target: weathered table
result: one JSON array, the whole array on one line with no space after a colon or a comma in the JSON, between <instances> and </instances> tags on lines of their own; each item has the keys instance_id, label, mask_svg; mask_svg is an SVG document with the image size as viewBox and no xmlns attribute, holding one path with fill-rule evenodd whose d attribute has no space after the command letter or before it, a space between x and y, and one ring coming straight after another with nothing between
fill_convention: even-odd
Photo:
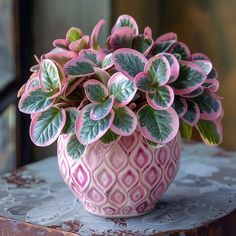
<instances>
[{"instance_id":1,"label":"weathered table","mask_svg":"<svg viewBox=\"0 0 236 236\"><path fill-rule=\"evenodd\" d=\"M57 161L55 157L50 158L27 166L7 174L0 179L0 235L3 236L65 235L71 236L76 235L161 235L165 236L169 235L182 236L187 235L232 236L236 236L236 153L230 152L226 152L219 148L210 148L206 147L202 144L194 144L192 145L184 145L181 163L179 172L174 182L158 204L153 212L140 217L125 219L106 219L92 215L86 212L81 205L75 198L62 181L57 165Z\"/></svg>"}]
</instances>

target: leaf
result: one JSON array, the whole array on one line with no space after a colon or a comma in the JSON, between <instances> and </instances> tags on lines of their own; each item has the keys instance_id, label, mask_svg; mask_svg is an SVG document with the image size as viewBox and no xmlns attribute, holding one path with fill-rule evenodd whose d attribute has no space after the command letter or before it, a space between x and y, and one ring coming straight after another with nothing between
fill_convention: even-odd
<instances>
[{"instance_id":1,"label":"leaf","mask_svg":"<svg viewBox=\"0 0 236 236\"><path fill-rule=\"evenodd\" d=\"M148 74L144 72L139 72L141 73L137 74L134 80L134 83L137 88L142 91L148 93L152 93L156 92L156 91L158 87L157 83L155 83L149 78Z\"/></svg>"},{"instance_id":2,"label":"leaf","mask_svg":"<svg viewBox=\"0 0 236 236\"><path fill-rule=\"evenodd\" d=\"M187 45L181 42L177 42L167 51L170 52L172 54L178 54L180 55L182 60L189 60L191 56L191 53Z\"/></svg>"},{"instance_id":3,"label":"leaf","mask_svg":"<svg viewBox=\"0 0 236 236\"><path fill-rule=\"evenodd\" d=\"M114 63L113 62L112 57L112 53L111 53L107 55L106 55L102 63L102 68L103 70L107 70L112 67Z\"/></svg>"},{"instance_id":4,"label":"leaf","mask_svg":"<svg viewBox=\"0 0 236 236\"><path fill-rule=\"evenodd\" d=\"M94 49L98 49L99 47L98 41L99 35L100 32L102 27L105 23L105 20L104 19L100 19L102 20L99 20L97 24L95 26L92 32L89 44L89 47Z\"/></svg>"},{"instance_id":5,"label":"leaf","mask_svg":"<svg viewBox=\"0 0 236 236\"><path fill-rule=\"evenodd\" d=\"M194 60L193 63L194 63L201 67L202 69L206 74L207 75L210 73L213 67L211 62L206 60Z\"/></svg>"},{"instance_id":6,"label":"leaf","mask_svg":"<svg viewBox=\"0 0 236 236\"><path fill-rule=\"evenodd\" d=\"M78 139L81 144L86 145L90 144L98 140L99 139L107 132L111 125L114 118L114 113L113 109L106 117L100 120L96 121L92 120L90 117L90 113L91 111L94 106L94 104L88 104L82 109L77 118L76 123L75 129L76 131L76 135Z\"/></svg>"},{"instance_id":7,"label":"leaf","mask_svg":"<svg viewBox=\"0 0 236 236\"><path fill-rule=\"evenodd\" d=\"M195 101L187 100L187 104L188 106L187 110L184 115L183 115L181 119L187 124L191 126L195 126L200 118L200 111L198 105L194 102Z\"/></svg>"},{"instance_id":8,"label":"leaf","mask_svg":"<svg viewBox=\"0 0 236 236\"><path fill-rule=\"evenodd\" d=\"M144 55L143 55L139 52L133 49L119 49L112 53L112 59L117 70L122 73L131 80L133 80L136 75L144 70L144 67L147 60Z\"/></svg>"},{"instance_id":9,"label":"leaf","mask_svg":"<svg viewBox=\"0 0 236 236\"><path fill-rule=\"evenodd\" d=\"M104 59L106 55L103 52L92 49L82 49L79 54L79 57L84 59L86 61L90 62L90 64L98 67L102 67L102 64Z\"/></svg>"},{"instance_id":10,"label":"leaf","mask_svg":"<svg viewBox=\"0 0 236 236\"><path fill-rule=\"evenodd\" d=\"M132 48L138 51L146 56L150 51L152 48L154 42L153 42L152 38L145 35L140 35L136 36L133 40Z\"/></svg>"},{"instance_id":11,"label":"leaf","mask_svg":"<svg viewBox=\"0 0 236 236\"><path fill-rule=\"evenodd\" d=\"M219 88L219 81L215 79L211 79L211 80L206 79L204 83L201 85L205 88L209 88L208 89L214 92L217 92Z\"/></svg>"},{"instance_id":12,"label":"leaf","mask_svg":"<svg viewBox=\"0 0 236 236\"><path fill-rule=\"evenodd\" d=\"M75 121L78 115L79 111L78 109L74 108L70 107L72 108L67 108L65 109L66 115L66 119L65 126L63 128L62 133L67 134L76 132L75 131Z\"/></svg>"},{"instance_id":13,"label":"leaf","mask_svg":"<svg viewBox=\"0 0 236 236\"><path fill-rule=\"evenodd\" d=\"M41 112L46 110L54 103L54 99L51 99L49 98L51 94L43 92L41 88L39 87L34 87L29 91L24 93L19 102L19 110L24 113L29 114L35 113L37 112Z\"/></svg>"},{"instance_id":14,"label":"leaf","mask_svg":"<svg viewBox=\"0 0 236 236\"><path fill-rule=\"evenodd\" d=\"M187 110L187 104L186 99L182 98L178 96L175 96L174 103L173 101L172 107L177 113L179 117L182 117L185 113Z\"/></svg>"},{"instance_id":15,"label":"leaf","mask_svg":"<svg viewBox=\"0 0 236 236\"><path fill-rule=\"evenodd\" d=\"M198 96L203 93L204 89L202 86L198 88L189 93L182 95L186 98L193 98Z\"/></svg>"},{"instance_id":16,"label":"leaf","mask_svg":"<svg viewBox=\"0 0 236 236\"><path fill-rule=\"evenodd\" d=\"M114 50L121 48L131 48L132 46L132 42L134 34L134 33L133 29L127 26L125 26L121 28L116 28L112 33L108 41L109 48L111 48Z\"/></svg>"},{"instance_id":17,"label":"leaf","mask_svg":"<svg viewBox=\"0 0 236 236\"><path fill-rule=\"evenodd\" d=\"M210 146L214 146L219 145L222 141L223 136L222 127L220 120L217 119L217 120L212 121L208 120L199 120L196 127L201 136L201 137L205 144L209 145Z\"/></svg>"},{"instance_id":18,"label":"leaf","mask_svg":"<svg viewBox=\"0 0 236 236\"><path fill-rule=\"evenodd\" d=\"M41 63L40 67L39 78L40 84L42 88L45 92L50 92L54 90L59 90L61 89L61 85L59 72L57 67L55 63L51 60L47 59L44 59Z\"/></svg>"},{"instance_id":19,"label":"leaf","mask_svg":"<svg viewBox=\"0 0 236 236\"><path fill-rule=\"evenodd\" d=\"M82 157L86 150L86 146L80 143L77 138L75 134L72 134L69 139L68 143L67 144L67 153L70 158L78 160Z\"/></svg>"},{"instance_id":20,"label":"leaf","mask_svg":"<svg viewBox=\"0 0 236 236\"><path fill-rule=\"evenodd\" d=\"M128 26L132 28L134 31L135 35L138 35L139 33L138 27L136 22L133 17L132 17L128 15L120 15L117 20L113 28L112 27L112 32L117 28Z\"/></svg>"},{"instance_id":21,"label":"leaf","mask_svg":"<svg viewBox=\"0 0 236 236\"><path fill-rule=\"evenodd\" d=\"M36 114L32 120L30 126L30 136L35 145L40 146L47 146L51 144L57 139L61 132L65 124L66 119L66 115L65 111L54 106L52 107L46 111Z\"/></svg>"},{"instance_id":22,"label":"leaf","mask_svg":"<svg viewBox=\"0 0 236 236\"><path fill-rule=\"evenodd\" d=\"M98 103L103 102L105 101L107 96L108 96L108 91L104 84L97 80L91 79L86 82L85 82L83 86L84 86L86 96L90 102L94 103Z\"/></svg>"},{"instance_id":23,"label":"leaf","mask_svg":"<svg viewBox=\"0 0 236 236\"><path fill-rule=\"evenodd\" d=\"M178 61L176 57L173 55L169 53L162 53L158 54L164 56L167 60L170 66L170 77L168 83L171 83L178 79L179 74L180 66Z\"/></svg>"},{"instance_id":24,"label":"leaf","mask_svg":"<svg viewBox=\"0 0 236 236\"><path fill-rule=\"evenodd\" d=\"M222 105L220 99L216 98L213 93L212 91L205 89L203 93L194 99L194 100L197 104L199 106L200 112L200 119L207 120L211 120L219 118L222 112Z\"/></svg>"},{"instance_id":25,"label":"leaf","mask_svg":"<svg viewBox=\"0 0 236 236\"><path fill-rule=\"evenodd\" d=\"M150 26L146 26L144 29L144 33L143 34L148 37L152 38L152 30Z\"/></svg>"},{"instance_id":26,"label":"leaf","mask_svg":"<svg viewBox=\"0 0 236 236\"><path fill-rule=\"evenodd\" d=\"M94 67L94 70L96 74L96 76L104 85L108 85L107 84L110 78L110 74L106 71L103 69L98 67Z\"/></svg>"},{"instance_id":27,"label":"leaf","mask_svg":"<svg viewBox=\"0 0 236 236\"><path fill-rule=\"evenodd\" d=\"M177 135L179 127L179 119L177 114L173 108L170 108L166 110L155 110L148 105L143 105L145 106L141 107L137 114L138 119L138 123L140 131L145 138L153 142L159 143L162 144L167 143L170 141Z\"/></svg>"},{"instance_id":28,"label":"leaf","mask_svg":"<svg viewBox=\"0 0 236 236\"><path fill-rule=\"evenodd\" d=\"M148 75L152 81L157 83L157 85L161 86L167 83L170 77L170 66L167 59L164 56L158 55L149 59L149 60L146 64L144 70Z\"/></svg>"},{"instance_id":29,"label":"leaf","mask_svg":"<svg viewBox=\"0 0 236 236\"><path fill-rule=\"evenodd\" d=\"M72 42L73 42L81 38L83 34L81 30L80 29L75 27L71 27L68 31L66 35L66 40L71 43Z\"/></svg>"},{"instance_id":30,"label":"leaf","mask_svg":"<svg viewBox=\"0 0 236 236\"><path fill-rule=\"evenodd\" d=\"M137 119L135 114L131 109L126 106L122 107L116 108L114 108L115 116L112 124L110 128L113 132L119 135L124 136L128 136L132 134L135 130L137 127Z\"/></svg>"},{"instance_id":31,"label":"leaf","mask_svg":"<svg viewBox=\"0 0 236 236\"><path fill-rule=\"evenodd\" d=\"M159 87L155 93L150 93L146 94L146 98L148 103L153 109L160 110L165 110L169 108L172 104L174 100L174 93L171 87L167 85L161 87Z\"/></svg>"},{"instance_id":32,"label":"leaf","mask_svg":"<svg viewBox=\"0 0 236 236\"><path fill-rule=\"evenodd\" d=\"M108 84L107 86L110 93L110 94L114 95L114 105L118 107L122 107L128 104L134 97L137 90L135 86L133 81L130 80L120 72L116 72L118 73L113 74L111 78L109 79Z\"/></svg>"},{"instance_id":33,"label":"leaf","mask_svg":"<svg viewBox=\"0 0 236 236\"><path fill-rule=\"evenodd\" d=\"M192 137L192 133L193 127L182 121L181 122L181 135L188 141L190 141L191 137Z\"/></svg>"},{"instance_id":34,"label":"leaf","mask_svg":"<svg viewBox=\"0 0 236 236\"><path fill-rule=\"evenodd\" d=\"M167 33L160 36L155 40L152 51L152 55L155 55L160 53L165 52L175 43L177 42L177 35L175 33L169 32L171 33Z\"/></svg>"},{"instance_id":35,"label":"leaf","mask_svg":"<svg viewBox=\"0 0 236 236\"><path fill-rule=\"evenodd\" d=\"M92 61L88 60L86 60L84 59L79 56L75 58L74 58L68 62L64 65L65 74L68 76L73 77L81 77L91 75L95 73L93 67L97 65L94 64L90 62Z\"/></svg>"},{"instance_id":36,"label":"leaf","mask_svg":"<svg viewBox=\"0 0 236 236\"><path fill-rule=\"evenodd\" d=\"M94 120L100 120L107 116L110 112L112 108L114 101L114 97L112 94L107 100L99 104L94 105L94 106L91 111L90 116L91 119Z\"/></svg>"},{"instance_id":37,"label":"leaf","mask_svg":"<svg viewBox=\"0 0 236 236\"><path fill-rule=\"evenodd\" d=\"M73 42L69 45L69 48L70 50L78 53L79 52L83 49L87 48L89 43L89 39L90 39L88 35L86 35L81 38Z\"/></svg>"},{"instance_id":38,"label":"leaf","mask_svg":"<svg viewBox=\"0 0 236 236\"><path fill-rule=\"evenodd\" d=\"M69 45L69 41L68 41L65 39L57 39L53 41L53 46L57 47L58 48L67 49Z\"/></svg>"},{"instance_id":39,"label":"leaf","mask_svg":"<svg viewBox=\"0 0 236 236\"><path fill-rule=\"evenodd\" d=\"M149 146L154 149L155 149L159 148L163 146L163 144L159 144L151 141L147 139L145 139L145 140L148 145Z\"/></svg>"},{"instance_id":40,"label":"leaf","mask_svg":"<svg viewBox=\"0 0 236 236\"><path fill-rule=\"evenodd\" d=\"M194 60L192 61L197 60L203 60L210 61L210 60L205 54L201 53L193 53L191 56L191 60Z\"/></svg>"},{"instance_id":41,"label":"leaf","mask_svg":"<svg viewBox=\"0 0 236 236\"><path fill-rule=\"evenodd\" d=\"M209 74L207 76L207 80L217 80L218 76L218 74L215 68L213 67Z\"/></svg>"},{"instance_id":42,"label":"leaf","mask_svg":"<svg viewBox=\"0 0 236 236\"><path fill-rule=\"evenodd\" d=\"M205 81L206 77L206 75L202 69L197 65L191 62L183 61L180 64L180 71L179 76L177 80L171 84L173 87L176 95L177 94L186 94L191 92L201 86L201 84Z\"/></svg>"},{"instance_id":43,"label":"leaf","mask_svg":"<svg viewBox=\"0 0 236 236\"><path fill-rule=\"evenodd\" d=\"M37 64L37 65L32 66L30 69L31 72L38 72L40 68L40 65Z\"/></svg>"},{"instance_id":44,"label":"leaf","mask_svg":"<svg viewBox=\"0 0 236 236\"><path fill-rule=\"evenodd\" d=\"M117 140L121 137L110 130L112 129L109 129L100 139L101 142L105 144L111 144L117 141Z\"/></svg>"}]
</instances>

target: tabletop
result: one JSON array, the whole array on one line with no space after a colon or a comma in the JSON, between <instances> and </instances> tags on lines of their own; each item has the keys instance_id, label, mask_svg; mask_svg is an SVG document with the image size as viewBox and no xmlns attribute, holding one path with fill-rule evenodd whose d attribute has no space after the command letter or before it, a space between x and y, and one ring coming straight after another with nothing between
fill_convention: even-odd
<instances>
[{"instance_id":1,"label":"tabletop","mask_svg":"<svg viewBox=\"0 0 236 236\"><path fill-rule=\"evenodd\" d=\"M95 216L85 211L82 206L69 190L67 186L63 181L60 175L57 162L56 157L51 157L46 159L23 167L5 175L0 178L0 236L12 236L53 235L57 236L92 235L134 235L138 236L143 235L181 236L200 235L219 236L223 235L232 236L236 235L236 152L227 152L220 148L209 148L202 144L184 144L182 152L180 167L179 171L174 181L158 203L154 211L145 215L132 218L114 219Z\"/></svg>"}]
</instances>

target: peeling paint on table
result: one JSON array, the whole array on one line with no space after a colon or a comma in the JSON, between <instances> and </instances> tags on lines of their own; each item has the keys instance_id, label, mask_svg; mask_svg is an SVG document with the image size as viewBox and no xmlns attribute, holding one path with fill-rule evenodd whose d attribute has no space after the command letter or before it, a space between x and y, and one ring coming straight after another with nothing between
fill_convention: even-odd
<instances>
[{"instance_id":1,"label":"peeling paint on table","mask_svg":"<svg viewBox=\"0 0 236 236\"><path fill-rule=\"evenodd\" d=\"M236 210L236 152L227 152L219 148L211 148L207 147L202 144L192 144L190 145L183 145L183 148L179 173L173 183L157 205L155 210L148 214L138 217L126 219L105 219L91 214L85 211L82 206L74 197L62 180L58 169L56 157L49 158L14 171L5 175L0 178L0 217L22 221L31 225L42 226L52 229L59 229L63 231L81 235L162 235L160 232L166 232L164 235L173 235L169 232L183 232L189 230L196 229L216 220L223 218ZM183 233L174 235L186 235Z\"/></svg>"}]
</instances>

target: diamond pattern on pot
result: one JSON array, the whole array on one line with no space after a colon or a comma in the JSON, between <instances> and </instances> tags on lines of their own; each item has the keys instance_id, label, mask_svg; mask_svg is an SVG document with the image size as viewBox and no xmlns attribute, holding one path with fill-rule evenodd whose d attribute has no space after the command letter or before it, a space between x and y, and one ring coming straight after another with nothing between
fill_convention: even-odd
<instances>
[{"instance_id":1,"label":"diamond pattern on pot","mask_svg":"<svg viewBox=\"0 0 236 236\"><path fill-rule=\"evenodd\" d=\"M83 192L85 189L88 185L90 181L89 171L88 171L83 163L84 162L75 162L71 169L71 175L73 179L75 185L81 189Z\"/></svg>"},{"instance_id":2,"label":"diamond pattern on pot","mask_svg":"<svg viewBox=\"0 0 236 236\"><path fill-rule=\"evenodd\" d=\"M73 192L75 196L76 196L81 200L83 200L84 196L84 194L78 189L80 188L77 188L72 182L70 186L72 192Z\"/></svg>"},{"instance_id":3,"label":"diamond pattern on pot","mask_svg":"<svg viewBox=\"0 0 236 236\"><path fill-rule=\"evenodd\" d=\"M127 194L122 190L121 186L117 184L117 185L113 187L112 191L109 193L108 198L109 200L113 205L114 206L120 207L124 205L125 203L126 205L127 199Z\"/></svg>"},{"instance_id":4,"label":"diamond pattern on pot","mask_svg":"<svg viewBox=\"0 0 236 236\"><path fill-rule=\"evenodd\" d=\"M160 180L162 176L162 171L157 165L153 164L152 164L144 171L142 180L144 183L148 188L153 188Z\"/></svg>"},{"instance_id":5,"label":"diamond pattern on pot","mask_svg":"<svg viewBox=\"0 0 236 236\"><path fill-rule=\"evenodd\" d=\"M154 158L157 165L166 166L168 162L169 162L171 158L170 151L169 147L166 145L161 148L156 149L154 153Z\"/></svg>"},{"instance_id":6,"label":"diamond pattern on pot","mask_svg":"<svg viewBox=\"0 0 236 236\"><path fill-rule=\"evenodd\" d=\"M174 162L170 161L170 162L167 167L166 175L167 181L170 181L175 177L176 173L175 168L176 170L176 166Z\"/></svg>"},{"instance_id":7,"label":"diamond pattern on pot","mask_svg":"<svg viewBox=\"0 0 236 236\"><path fill-rule=\"evenodd\" d=\"M117 214L119 209L117 207L108 205L102 208L102 213L108 216L111 216Z\"/></svg>"},{"instance_id":8,"label":"diamond pattern on pot","mask_svg":"<svg viewBox=\"0 0 236 236\"><path fill-rule=\"evenodd\" d=\"M156 201L154 200L159 199L164 192L164 191L167 187L166 183L163 181L161 181L152 191L150 195L151 200Z\"/></svg>"},{"instance_id":9,"label":"diamond pattern on pot","mask_svg":"<svg viewBox=\"0 0 236 236\"><path fill-rule=\"evenodd\" d=\"M127 154L130 154L132 150L136 147L139 139L139 135L137 131L132 134L133 135L127 136L122 136L119 141L119 143L120 145Z\"/></svg>"},{"instance_id":10,"label":"diamond pattern on pot","mask_svg":"<svg viewBox=\"0 0 236 236\"><path fill-rule=\"evenodd\" d=\"M130 160L133 165L138 169L144 170L142 169L144 169L149 165L152 160L152 152L143 145L141 141L140 144L134 149L130 155Z\"/></svg>"},{"instance_id":11,"label":"diamond pattern on pot","mask_svg":"<svg viewBox=\"0 0 236 236\"><path fill-rule=\"evenodd\" d=\"M88 190L87 195L86 195L89 200L94 203L96 204L94 205L99 205L103 204L106 199L105 195L104 194L104 193L99 190L97 189L99 188L92 187L92 188Z\"/></svg>"},{"instance_id":12,"label":"diamond pattern on pot","mask_svg":"<svg viewBox=\"0 0 236 236\"><path fill-rule=\"evenodd\" d=\"M133 190L132 188L132 192L131 190L129 194L130 201L134 204L140 203L141 201L145 199L147 195L147 191L146 190L142 185L140 185L136 186Z\"/></svg>"},{"instance_id":13,"label":"diamond pattern on pot","mask_svg":"<svg viewBox=\"0 0 236 236\"><path fill-rule=\"evenodd\" d=\"M121 171L122 172L118 175L118 179L120 183L127 192L136 185L139 180L140 175L139 174L135 169L128 165L125 169Z\"/></svg>"},{"instance_id":14,"label":"diamond pattern on pot","mask_svg":"<svg viewBox=\"0 0 236 236\"><path fill-rule=\"evenodd\" d=\"M109 166L117 173L127 165L128 161L128 159L123 157L126 157L127 155L120 146L121 145L117 144L116 143L115 148L111 149L108 154L104 156L104 158L106 162L107 165Z\"/></svg>"},{"instance_id":15,"label":"diamond pattern on pot","mask_svg":"<svg viewBox=\"0 0 236 236\"><path fill-rule=\"evenodd\" d=\"M94 181L105 191L106 191L114 184L116 180L116 176L113 171L109 168L106 166L104 165L102 166L96 170L95 169L94 176Z\"/></svg>"}]
</instances>

